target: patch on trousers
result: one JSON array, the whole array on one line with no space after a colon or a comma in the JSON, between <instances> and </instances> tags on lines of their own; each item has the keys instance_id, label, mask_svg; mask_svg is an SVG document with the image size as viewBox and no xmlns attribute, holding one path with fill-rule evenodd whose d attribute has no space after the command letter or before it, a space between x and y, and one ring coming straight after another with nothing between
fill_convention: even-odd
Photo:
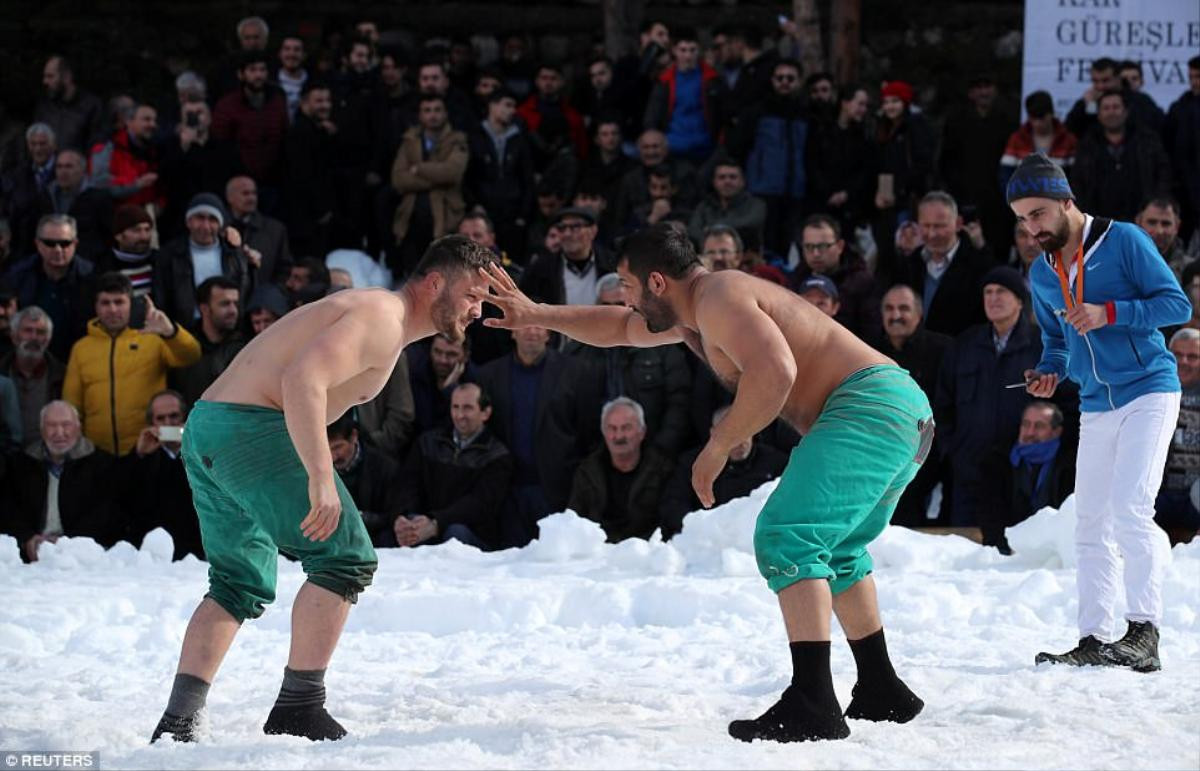
<instances>
[{"instance_id":1,"label":"patch on trousers","mask_svg":"<svg viewBox=\"0 0 1200 771\"><path fill-rule=\"evenodd\" d=\"M917 420L917 426L920 437L919 445L913 460L917 465L921 465L926 459L930 451L935 432L935 423L932 417L927 420Z\"/></svg>"},{"instance_id":2,"label":"patch on trousers","mask_svg":"<svg viewBox=\"0 0 1200 771\"><path fill-rule=\"evenodd\" d=\"M781 570L781 569L772 565L768 565L765 570L773 576L783 575L789 577L794 577L798 575L799 571L799 565L793 564Z\"/></svg>"}]
</instances>

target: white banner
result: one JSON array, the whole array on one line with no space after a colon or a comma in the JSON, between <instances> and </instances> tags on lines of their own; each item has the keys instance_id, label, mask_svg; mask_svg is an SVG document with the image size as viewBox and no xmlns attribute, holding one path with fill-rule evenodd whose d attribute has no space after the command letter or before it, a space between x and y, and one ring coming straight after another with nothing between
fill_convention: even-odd
<instances>
[{"instance_id":1,"label":"white banner","mask_svg":"<svg viewBox=\"0 0 1200 771\"><path fill-rule=\"evenodd\" d=\"M1188 87L1187 60L1200 52L1200 0L1026 0L1025 11L1022 98L1037 90L1047 90L1054 99L1056 115L1062 120L1072 106L1091 85L1090 66L1094 59L1108 57L1117 61L1132 60L1142 63L1145 83L1143 89L1165 111Z\"/></svg>"}]
</instances>

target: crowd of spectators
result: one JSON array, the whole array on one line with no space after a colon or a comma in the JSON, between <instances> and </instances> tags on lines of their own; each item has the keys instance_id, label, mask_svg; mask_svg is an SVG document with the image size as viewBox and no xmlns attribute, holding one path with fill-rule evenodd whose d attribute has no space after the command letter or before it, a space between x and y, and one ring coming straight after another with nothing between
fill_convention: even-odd
<instances>
[{"instance_id":1,"label":"crowd of spectators","mask_svg":"<svg viewBox=\"0 0 1200 771\"><path fill-rule=\"evenodd\" d=\"M896 524L980 527L985 543L1008 552L1005 529L1072 491L1079 402L1069 386L1045 402L1012 387L1039 359L1042 341L1029 308L1028 267L1041 250L1003 205L1002 187L1021 157L1041 151L1066 168L1084 212L1141 224L1192 298L1193 320L1167 335L1184 387L1180 424L1167 463L1159 514L1164 526L1197 531L1200 429L1200 56L1188 62L1189 87L1172 105L1158 105L1144 92L1138 63L1095 59L1089 87L1062 120L1044 91L1026 97L1022 123L988 75L973 76L961 101L936 119L920 110L914 83L842 84L791 59L796 43L738 23L698 32L656 20L642 25L637 53L614 61L596 46L567 61L537 61L521 34L495 41L498 58L464 40L434 39L404 49L371 20L355 24L336 51L315 55L310 40L251 16L237 24L238 51L176 74L176 93L163 104L131 91L96 96L66 51L45 60L42 97L0 155L0 531L16 536L24 560L36 560L40 543L65 535L137 543L156 526L171 532L178 557L204 555L178 443L188 410L247 342L294 308L345 288L394 287L403 281L432 239L457 231L492 249L530 297L554 304L622 304L614 270L617 239L647 224L672 221L689 234L709 270L742 270L790 288L909 370L931 400L938 425L936 449L898 505ZM488 550L523 545L537 535L539 518L568 507L600 524L610 541L676 535L699 504L690 488L690 463L732 397L686 348L596 349L538 328L506 332L476 324L462 344L438 336L409 348L382 392L328 427L330 451L378 546L408 547L453 539ZM714 490L720 504L778 476L799 435L779 422L734 451Z\"/></svg>"}]
</instances>

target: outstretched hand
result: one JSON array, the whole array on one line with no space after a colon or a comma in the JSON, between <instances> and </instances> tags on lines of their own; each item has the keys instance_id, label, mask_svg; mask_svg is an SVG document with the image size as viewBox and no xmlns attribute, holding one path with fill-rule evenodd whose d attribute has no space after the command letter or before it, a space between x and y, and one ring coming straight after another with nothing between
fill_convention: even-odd
<instances>
[{"instance_id":1,"label":"outstretched hand","mask_svg":"<svg viewBox=\"0 0 1200 771\"><path fill-rule=\"evenodd\" d=\"M534 326L541 326L539 304L534 302L519 289L511 277L499 264L493 262L484 267L479 268L480 275L487 280L492 293L483 299L501 310L504 315L500 318L487 317L483 319L484 326L506 329L517 329Z\"/></svg>"}]
</instances>

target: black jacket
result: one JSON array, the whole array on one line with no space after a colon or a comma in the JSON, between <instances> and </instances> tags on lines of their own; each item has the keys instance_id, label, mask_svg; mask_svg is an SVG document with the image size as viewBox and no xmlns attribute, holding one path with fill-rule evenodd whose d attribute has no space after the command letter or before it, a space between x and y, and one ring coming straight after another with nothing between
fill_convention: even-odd
<instances>
[{"instance_id":1,"label":"black jacket","mask_svg":"<svg viewBox=\"0 0 1200 771\"><path fill-rule=\"evenodd\" d=\"M162 310L174 321L189 327L197 317L196 288L188 236L184 235L165 245L159 253L153 276L153 298L158 308ZM247 260L241 250L236 250L220 239L222 274L239 285L241 298L249 298L252 287L252 280Z\"/></svg>"},{"instance_id":2,"label":"black jacket","mask_svg":"<svg viewBox=\"0 0 1200 771\"><path fill-rule=\"evenodd\" d=\"M302 112L297 112L295 119L285 138L284 147L288 176L286 198L289 213L288 230L292 238L311 236L316 230L319 220L335 211L334 162L335 140Z\"/></svg>"},{"instance_id":3,"label":"black jacket","mask_svg":"<svg viewBox=\"0 0 1200 771\"><path fill-rule=\"evenodd\" d=\"M588 370L579 379L580 387L579 400L583 413L597 416L597 420L584 425L585 434L581 438L582 446L590 451L603 443L598 420L604 403L618 396L627 396L640 404L644 410L647 424L646 442L672 458L689 445L691 439L690 402L692 375L686 354L680 346L598 348L591 346L580 346L570 353Z\"/></svg>"},{"instance_id":4,"label":"black jacket","mask_svg":"<svg viewBox=\"0 0 1200 771\"><path fill-rule=\"evenodd\" d=\"M159 219L160 239L165 242L185 232L185 215L188 204L195 195L203 192L212 193L224 201L226 182L234 176L245 173L237 148L231 141L216 139L210 136L203 145L194 143L184 150L178 138L172 138L165 146L159 172L167 198L168 209Z\"/></svg>"},{"instance_id":5,"label":"black jacket","mask_svg":"<svg viewBox=\"0 0 1200 771\"><path fill-rule=\"evenodd\" d=\"M119 459L120 479L119 503L127 518L127 538L139 549L146 534L157 528L164 528L171 536L174 543L173 560L180 560L190 553L203 560L204 554L198 518L181 456L172 457L162 448L142 458L135 451Z\"/></svg>"},{"instance_id":6,"label":"black jacket","mask_svg":"<svg viewBox=\"0 0 1200 771\"><path fill-rule=\"evenodd\" d=\"M932 404L936 397L938 378L943 358L947 350L953 342L953 338L919 327L899 350L892 345L888 337L882 335L872 341L873 346L880 352L896 361L899 366L906 370L917 383ZM939 424L939 435L942 430Z\"/></svg>"},{"instance_id":7,"label":"black jacket","mask_svg":"<svg viewBox=\"0 0 1200 771\"><path fill-rule=\"evenodd\" d=\"M608 542L614 543L633 537L647 539L661 526L659 510L663 493L673 469L672 462L652 447L643 445L641 458L635 471L628 499L624 506L617 504L621 516L607 517L609 491L606 471L611 463L607 447L601 447L583 460L574 476L568 507L581 516L597 522L604 529Z\"/></svg>"},{"instance_id":8,"label":"black jacket","mask_svg":"<svg viewBox=\"0 0 1200 771\"><path fill-rule=\"evenodd\" d=\"M863 124L851 125L844 129L834 121L812 121L805 148L807 172L807 194L812 211L829 211L843 222L843 228L858 221L859 216L872 209L876 182L876 147L870 140ZM847 201L840 207L831 207L827 200L837 191L847 191Z\"/></svg>"},{"instance_id":9,"label":"black jacket","mask_svg":"<svg viewBox=\"0 0 1200 771\"><path fill-rule=\"evenodd\" d=\"M245 244L261 253L262 259L260 266L253 270L255 287L267 282L283 283L288 277L293 261L289 246L287 230L282 222L254 211L243 220L234 219L231 223L240 233ZM249 298L243 299L243 305Z\"/></svg>"},{"instance_id":10,"label":"black jacket","mask_svg":"<svg viewBox=\"0 0 1200 771\"><path fill-rule=\"evenodd\" d=\"M552 513L566 507L572 476L581 456L577 440L582 422L578 401L575 397L577 372L576 364L569 358L552 349L546 351L537 398L534 431L535 438L534 457L539 483ZM492 400L493 412L489 425L499 439L514 455L514 469L517 463L513 426L512 368L516 357L515 352L480 367L477 381L484 386ZM586 417L598 422L599 415Z\"/></svg>"},{"instance_id":11,"label":"black jacket","mask_svg":"<svg viewBox=\"0 0 1200 771\"><path fill-rule=\"evenodd\" d=\"M188 405L195 404L202 394L225 370L245 345L247 341L236 331L219 343L212 343L203 332L201 322L197 321L183 324L200 344L202 354L200 360L188 367L171 369L168 373L172 387L182 393Z\"/></svg>"},{"instance_id":12,"label":"black jacket","mask_svg":"<svg viewBox=\"0 0 1200 771\"><path fill-rule=\"evenodd\" d=\"M958 248L950 265L942 276L936 292L924 316L925 329L954 337L972 325L987 322L983 307L981 279L994 265L991 255L975 248L964 234L960 234ZM897 270L892 282L907 284L919 294L924 295L927 271L921 248L908 255L898 254Z\"/></svg>"},{"instance_id":13,"label":"black jacket","mask_svg":"<svg viewBox=\"0 0 1200 771\"><path fill-rule=\"evenodd\" d=\"M476 126L468 136L470 160L466 174L464 189L468 205L483 205L493 222L504 223L528 217L533 210L534 196L534 170L531 146L523 130L507 137L503 159L499 157L493 139L482 126Z\"/></svg>"},{"instance_id":14,"label":"black jacket","mask_svg":"<svg viewBox=\"0 0 1200 771\"><path fill-rule=\"evenodd\" d=\"M401 513L421 514L436 520L440 534L450 525L459 524L467 527L489 546L499 545L500 535L499 517L511 482L513 460L507 448L485 427L466 447L459 449L453 437L453 429L441 428L428 431L420 436L410 451L405 467L405 492L400 509Z\"/></svg>"},{"instance_id":15,"label":"black jacket","mask_svg":"<svg viewBox=\"0 0 1200 771\"><path fill-rule=\"evenodd\" d=\"M749 456L741 461L729 461L713 483L715 506L748 495L763 484L780 476L788 462L788 455L762 442L756 441ZM660 509L664 539L669 539L681 531L685 515L700 510L701 504L693 489L691 481L692 467L702 448L698 447L679 457L673 473L664 491Z\"/></svg>"},{"instance_id":16,"label":"black jacket","mask_svg":"<svg viewBox=\"0 0 1200 771\"><path fill-rule=\"evenodd\" d=\"M95 287L95 266L90 260L76 256L71 262L65 275L59 282L51 282L44 273L40 256L36 253L13 265L6 277L6 282L14 289L20 307L39 304L39 292L44 288L53 287L64 306L65 316L55 317L51 308L42 308L53 315L54 329L49 350L62 361L68 361L71 348L76 341L86 335L88 321L94 316Z\"/></svg>"},{"instance_id":17,"label":"black jacket","mask_svg":"<svg viewBox=\"0 0 1200 771\"><path fill-rule=\"evenodd\" d=\"M387 537L381 539L380 535L390 530L396 517L402 510L403 481L400 462L391 458L375 448L361 441L361 436L359 446L361 455L357 464L347 471L338 471L339 476L359 510L373 543L387 542Z\"/></svg>"},{"instance_id":18,"label":"black jacket","mask_svg":"<svg viewBox=\"0 0 1200 771\"><path fill-rule=\"evenodd\" d=\"M523 292L535 300L551 304L561 305L566 303L566 293L563 275L565 257L559 252L554 254L540 254L525 270L521 278L520 287ZM616 270L616 258L612 253L594 244L593 253L597 278Z\"/></svg>"},{"instance_id":19,"label":"black jacket","mask_svg":"<svg viewBox=\"0 0 1200 771\"><path fill-rule=\"evenodd\" d=\"M111 455L95 448L89 440L82 437L68 455L59 480L58 503L64 535L70 537L90 537L107 549L125 536L125 521L115 504L116 461ZM46 465L44 447L38 443L12 459L5 496L8 500L0 509L0 530L15 537L19 548L32 537L45 530L49 472Z\"/></svg>"},{"instance_id":20,"label":"black jacket","mask_svg":"<svg viewBox=\"0 0 1200 771\"><path fill-rule=\"evenodd\" d=\"M1123 153L1119 160L1113 157L1110 144L1098 125L1080 139L1071 173L1071 186L1081 210L1100 216L1130 221L1135 218L1146 200L1153 196L1170 192L1171 186L1170 161L1157 134L1131 125L1127 128L1123 145Z\"/></svg>"}]
</instances>

